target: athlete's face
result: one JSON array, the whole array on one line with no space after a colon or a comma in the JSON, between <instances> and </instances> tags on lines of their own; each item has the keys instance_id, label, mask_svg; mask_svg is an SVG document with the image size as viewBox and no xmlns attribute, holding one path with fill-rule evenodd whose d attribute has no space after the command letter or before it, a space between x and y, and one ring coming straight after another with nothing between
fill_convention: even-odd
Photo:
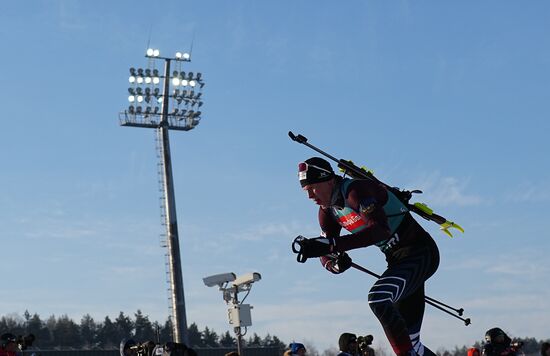
<instances>
[{"instance_id":1,"label":"athlete's face","mask_svg":"<svg viewBox=\"0 0 550 356\"><path fill-rule=\"evenodd\" d=\"M308 198L314 201L318 205L326 207L330 205L331 198L334 185L334 179L323 182L311 184L304 186L303 190L307 192Z\"/></svg>"}]
</instances>

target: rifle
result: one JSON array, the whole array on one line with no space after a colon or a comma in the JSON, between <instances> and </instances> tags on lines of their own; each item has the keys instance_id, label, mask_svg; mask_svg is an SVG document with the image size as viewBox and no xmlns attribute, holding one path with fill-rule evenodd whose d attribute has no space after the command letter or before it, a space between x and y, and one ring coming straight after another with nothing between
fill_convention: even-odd
<instances>
[{"instance_id":1,"label":"rifle","mask_svg":"<svg viewBox=\"0 0 550 356\"><path fill-rule=\"evenodd\" d=\"M455 228L464 234L464 229L459 225L454 222L449 220L442 216L437 214L429 207L425 204L419 202L410 204L410 200L413 194L419 194L423 192L419 190L409 191L390 186L376 178L372 172L362 167L357 167L351 160L338 159L307 142L309 139L299 134L295 136L290 130L288 134L291 139L310 148L337 163L338 167L344 174L356 179L367 179L372 180L384 186L387 190L391 192L407 207L409 211L413 212L425 219L429 221L433 221L440 225L440 230L450 237L454 237L448 229Z\"/></svg>"}]
</instances>

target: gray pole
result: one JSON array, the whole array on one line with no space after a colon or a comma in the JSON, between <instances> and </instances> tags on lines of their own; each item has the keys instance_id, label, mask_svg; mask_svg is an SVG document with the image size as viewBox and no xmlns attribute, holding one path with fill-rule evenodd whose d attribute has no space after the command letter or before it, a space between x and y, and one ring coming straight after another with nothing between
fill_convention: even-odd
<instances>
[{"instance_id":1,"label":"gray pole","mask_svg":"<svg viewBox=\"0 0 550 356\"><path fill-rule=\"evenodd\" d=\"M236 335L237 351L239 355L239 356L243 356L242 345L242 340L241 327L239 326L234 328L234 331ZM233 293L233 298L232 302L234 306L239 306L238 297L238 287L236 286L235 285ZM239 322L238 320L239 324L240 326L240 320Z\"/></svg>"},{"instance_id":2,"label":"gray pole","mask_svg":"<svg viewBox=\"0 0 550 356\"><path fill-rule=\"evenodd\" d=\"M164 84L161 122L159 127L161 139L161 149L163 164L163 172L165 204L167 235L168 258L170 277L170 285L173 334L175 342L189 344L188 337L183 282L180 255L174 189L170 153L168 120L169 98L170 59L165 59Z\"/></svg>"},{"instance_id":3,"label":"gray pole","mask_svg":"<svg viewBox=\"0 0 550 356\"><path fill-rule=\"evenodd\" d=\"M237 337L236 339L237 347L237 351L239 355L240 356L242 356L243 355L242 350L242 340L241 329L240 327L236 327L235 326L234 331Z\"/></svg>"}]
</instances>

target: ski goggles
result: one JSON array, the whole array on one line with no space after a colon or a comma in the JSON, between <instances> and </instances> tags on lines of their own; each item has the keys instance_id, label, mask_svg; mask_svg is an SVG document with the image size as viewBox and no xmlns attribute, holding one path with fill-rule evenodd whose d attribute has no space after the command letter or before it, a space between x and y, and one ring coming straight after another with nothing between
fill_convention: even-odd
<instances>
[{"instance_id":1,"label":"ski goggles","mask_svg":"<svg viewBox=\"0 0 550 356\"><path fill-rule=\"evenodd\" d=\"M324 168L319 167L315 165L309 164L304 162L300 162L298 166L298 170L300 174L302 173L306 174L310 167L311 168L312 168L329 173L329 174L333 174L333 172L328 170Z\"/></svg>"}]
</instances>

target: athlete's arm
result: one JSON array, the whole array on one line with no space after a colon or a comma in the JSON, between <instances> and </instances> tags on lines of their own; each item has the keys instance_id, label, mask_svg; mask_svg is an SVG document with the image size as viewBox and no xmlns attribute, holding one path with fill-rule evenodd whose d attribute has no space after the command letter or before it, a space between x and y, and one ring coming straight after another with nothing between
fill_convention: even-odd
<instances>
[{"instance_id":1,"label":"athlete's arm","mask_svg":"<svg viewBox=\"0 0 550 356\"><path fill-rule=\"evenodd\" d=\"M339 236L342 228L334 218L330 212L330 208L326 208L320 207L318 215L319 223L324 236L327 237L335 237Z\"/></svg>"},{"instance_id":2,"label":"athlete's arm","mask_svg":"<svg viewBox=\"0 0 550 356\"><path fill-rule=\"evenodd\" d=\"M322 231L322 235L328 237L335 237L339 236L342 228L332 216L332 213L330 212L330 208L326 208L320 207L318 215L319 221L320 226ZM337 266L337 258L330 256L321 256L320 259L321 264L325 269L334 274L338 274L341 273L338 267L334 268Z\"/></svg>"}]
</instances>

